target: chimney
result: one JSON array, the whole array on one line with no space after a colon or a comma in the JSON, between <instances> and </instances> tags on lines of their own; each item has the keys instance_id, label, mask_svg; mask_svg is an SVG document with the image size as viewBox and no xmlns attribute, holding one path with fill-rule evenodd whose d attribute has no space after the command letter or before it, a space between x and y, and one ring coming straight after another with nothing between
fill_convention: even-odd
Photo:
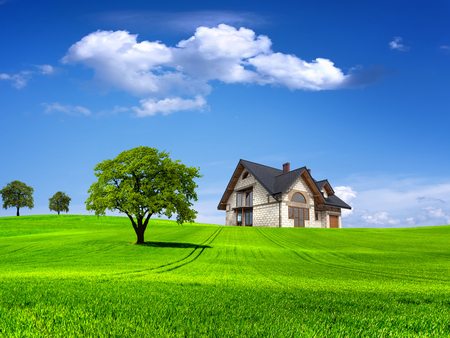
<instances>
[{"instance_id":1,"label":"chimney","mask_svg":"<svg viewBox=\"0 0 450 338\"><path fill-rule=\"evenodd\" d=\"M307 169L309 173L310 176L311 174L311 169Z\"/></svg>"},{"instance_id":2,"label":"chimney","mask_svg":"<svg viewBox=\"0 0 450 338\"><path fill-rule=\"evenodd\" d=\"M286 173L290 171L290 163L288 162L284 164L283 165L283 173Z\"/></svg>"}]
</instances>

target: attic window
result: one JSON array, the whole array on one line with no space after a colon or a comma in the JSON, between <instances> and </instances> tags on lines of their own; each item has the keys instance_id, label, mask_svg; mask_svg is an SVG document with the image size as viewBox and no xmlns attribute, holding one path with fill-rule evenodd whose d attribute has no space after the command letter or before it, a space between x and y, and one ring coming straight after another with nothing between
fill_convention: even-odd
<instances>
[{"instance_id":1,"label":"attic window","mask_svg":"<svg viewBox=\"0 0 450 338\"><path fill-rule=\"evenodd\" d=\"M298 192L294 193L291 199L291 201L295 202L306 203L306 199L305 199L304 195Z\"/></svg>"},{"instance_id":2,"label":"attic window","mask_svg":"<svg viewBox=\"0 0 450 338\"><path fill-rule=\"evenodd\" d=\"M245 179L251 176L249 172L248 171L244 173L243 178L244 179Z\"/></svg>"}]
</instances>

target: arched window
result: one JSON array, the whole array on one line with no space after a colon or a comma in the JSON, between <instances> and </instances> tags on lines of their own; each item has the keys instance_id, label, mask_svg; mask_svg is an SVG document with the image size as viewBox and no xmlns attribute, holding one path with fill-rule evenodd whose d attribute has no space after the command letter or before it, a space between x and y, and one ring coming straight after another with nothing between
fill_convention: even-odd
<instances>
[{"instance_id":1,"label":"arched window","mask_svg":"<svg viewBox=\"0 0 450 338\"><path fill-rule=\"evenodd\" d=\"M244 173L243 178L244 179L245 179L251 176L249 172L248 171Z\"/></svg>"},{"instance_id":2,"label":"arched window","mask_svg":"<svg viewBox=\"0 0 450 338\"><path fill-rule=\"evenodd\" d=\"M304 195L298 192L294 193L291 199L291 201L295 202L306 203L306 199L305 199Z\"/></svg>"}]
</instances>

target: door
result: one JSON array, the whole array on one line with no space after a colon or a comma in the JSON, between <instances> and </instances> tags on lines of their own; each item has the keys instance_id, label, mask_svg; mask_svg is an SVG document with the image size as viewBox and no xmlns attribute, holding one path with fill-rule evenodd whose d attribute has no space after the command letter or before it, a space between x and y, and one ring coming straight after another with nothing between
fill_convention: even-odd
<instances>
[{"instance_id":1,"label":"door","mask_svg":"<svg viewBox=\"0 0 450 338\"><path fill-rule=\"evenodd\" d=\"M250 212L245 212L245 226L252 226L252 218L253 214L252 211L248 211Z\"/></svg>"},{"instance_id":2,"label":"door","mask_svg":"<svg viewBox=\"0 0 450 338\"><path fill-rule=\"evenodd\" d=\"M294 208L294 227L304 227L304 214L303 209L295 208Z\"/></svg>"},{"instance_id":3,"label":"door","mask_svg":"<svg viewBox=\"0 0 450 338\"><path fill-rule=\"evenodd\" d=\"M331 216L330 214L329 218L330 222L330 228L336 228L340 227L338 225L338 216Z\"/></svg>"},{"instance_id":4,"label":"door","mask_svg":"<svg viewBox=\"0 0 450 338\"><path fill-rule=\"evenodd\" d=\"M242 212L237 212L237 226L242 226Z\"/></svg>"}]
</instances>

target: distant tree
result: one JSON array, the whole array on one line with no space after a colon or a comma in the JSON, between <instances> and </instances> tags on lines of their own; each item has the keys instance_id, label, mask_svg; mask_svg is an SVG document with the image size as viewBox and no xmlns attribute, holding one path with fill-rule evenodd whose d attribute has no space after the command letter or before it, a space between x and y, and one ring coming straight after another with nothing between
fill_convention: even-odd
<instances>
[{"instance_id":1,"label":"distant tree","mask_svg":"<svg viewBox=\"0 0 450 338\"><path fill-rule=\"evenodd\" d=\"M34 200L32 196L34 189L28 186L24 183L19 181L12 181L5 186L0 192L2 196L3 204L3 208L6 209L10 207L14 207L17 208L17 216L19 216L19 208L27 207L31 210L34 206Z\"/></svg>"},{"instance_id":2,"label":"distant tree","mask_svg":"<svg viewBox=\"0 0 450 338\"><path fill-rule=\"evenodd\" d=\"M71 199L70 197L65 194L65 192L58 191L53 197L49 198L49 207L50 211L56 211L59 216L61 211L69 212L69 206Z\"/></svg>"},{"instance_id":3,"label":"distant tree","mask_svg":"<svg viewBox=\"0 0 450 338\"><path fill-rule=\"evenodd\" d=\"M168 157L169 153L161 152L154 148L146 147L138 147L133 149L122 152L113 160L108 159L96 165L94 169L98 181L92 184L88 192L91 196L85 201L87 210L94 211L96 215L105 215L105 210L118 211L126 214L130 220L137 236L137 244L144 244L144 234L150 218L155 214L160 215L165 215L170 218L176 213L176 220L180 225L184 222L193 222L196 217L197 212L193 210L191 201L197 201L195 178L199 178L199 168L185 166L179 160L173 161Z\"/></svg>"}]
</instances>

